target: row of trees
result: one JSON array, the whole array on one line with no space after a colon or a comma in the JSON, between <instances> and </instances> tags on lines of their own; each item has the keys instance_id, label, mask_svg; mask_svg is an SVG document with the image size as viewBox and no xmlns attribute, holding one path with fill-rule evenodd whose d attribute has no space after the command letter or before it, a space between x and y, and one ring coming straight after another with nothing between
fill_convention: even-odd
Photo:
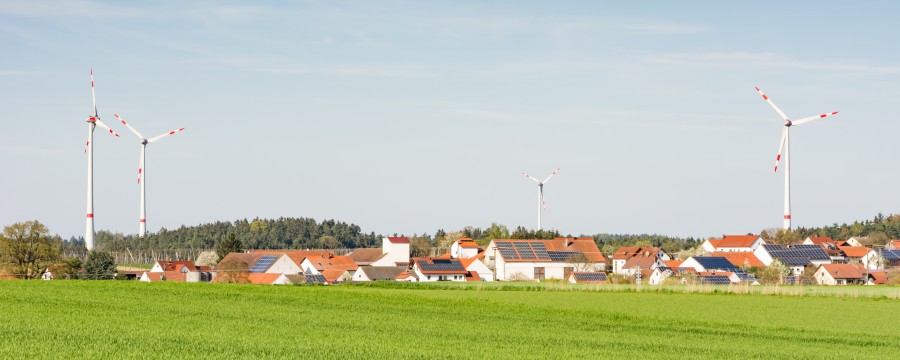
<instances>
[{"instance_id":1,"label":"row of trees","mask_svg":"<svg viewBox=\"0 0 900 360\"><path fill-rule=\"evenodd\" d=\"M358 225L331 220L318 222L310 218L281 218L275 219L243 219L232 222L217 222L191 226L182 226L175 230L162 229L158 232L147 234L144 238L133 235L114 234L107 231L98 231L95 237L96 248L105 251L123 251L127 248L132 251L175 249L212 249L230 233L247 248L260 249L348 248L369 247L379 243L381 236L373 233L363 233Z\"/></svg>"},{"instance_id":2,"label":"row of trees","mask_svg":"<svg viewBox=\"0 0 900 360\"><path fill-rule=\"evenodd\" d=\"M105 279L114 278L116 274L116 266L112 256L104 252L91 252L83 263L79 257L65 257L65 250L69 245L58 236L50 236L46 226L36 220L17 223L5 227L0 235L0 269L8 276L17 278L30 279L40 278L45 272L49 271L57 277L91 279Z\"/></svg>"}]
</instances>

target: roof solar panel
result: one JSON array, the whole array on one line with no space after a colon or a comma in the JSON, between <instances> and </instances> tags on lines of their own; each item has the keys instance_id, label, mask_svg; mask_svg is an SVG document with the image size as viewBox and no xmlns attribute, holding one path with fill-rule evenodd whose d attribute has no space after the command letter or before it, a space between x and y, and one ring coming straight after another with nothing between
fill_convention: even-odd
<instances>
[{"instance_id":1,"label":"roof solar panel","mask_svg":"<svg viewBox=\"0 0 900 360\"><path fill-rule=\"evenodd\" d=\"M545 260L550 259L550 257L546 248L545 244L542 242L532 242L530 244L535 254L538 259Z\"/></svg>"},{"instance_id":2,"label":"roof solar panel","mask_svg":"<svg viewBox=\"0 0 900 360\"><path fill-rule=\"evenodd\" d=\"M596 272L578 272L574 274L574 278L575 276L576 281L606 281L607 279L606 273Z\"/></svg>"},{"instance_id":3,"label":"roof solar panel","mask_svg":"<svg viewBox=\"0 0 900 360\"><path fill-rule=\"evenodd\" d=\"M573 251L547 251L550 260L556 262L561 262L565 261L578 253L579 252Z\"/></svg>"},{"instance_id":4,"label":"roof solar panel","mask_svg":"<svg viewBox=\"0 0 900 360\"><path fill-rule=\"evenodd\" d=\"M728 259L724 257L705 256L697 256L699 257L694 257L695 261L708 271L711 270L717 270L728 271L738 269Z\"/></svg>"},{"instance_id":5,"label":"roof solar panel","mask_svg":"<svg viewBox=\"0 0 900 360\"><path fill-rule=\"evenodd\" d=\"M265 255L260 257L249 270L250 273L262 273L272 265L278 256L275 255Z\"/></svg>"},{"instance_id":6,"label":"roof solar panel","mask_svg":"<svg viewBox=\"0 0 900 360\"><path fill-rule=\"evenodd\" d=\"M900 250L882 250L881 254L884 259L888 261L895 261L900 260Z\"/></svg>"},{"instance_id":7,"label":"roof solar panel","mask_svg":"<svg viewBox=\"0 0 900 360\"><path fill-rule=\"evenodd\" d=\"M505 241L503 242L497 242L496 245L500 252L502 257L506 260L519 260L520 258L516 252L513 247L512 242Z\"/></svg>"},{"instance_id":8,"label":"roof solar panel","mask_svg":"<svg viewBox=\"0 0 900 360\"><path fill-rule=\"evenodd\" d=\"M316 275L306 275L305 278L307 284L318 284L325 283L326 281L326 277L325 279L324 275L318 274L314 274Z\"/></svg>"},{"instance_id":9,"label":"roof solar panel","mask_svg":"<svg viewBox=\"0 0 900 360\"><path fill-rule=\"evenodd\" d=\"M465 271L465 269L459 261L454 259L432 259L432 263L428 263L428 262L424 260L420 260L419 263L420 268L424 271Z\"/></svg>"},{"instance_id":10,"label":"roof solar panel","mask_svg":"<svg viewBox=\"0 0 900 360\"><path fill-rule=\"evenodd\" d=\"M531 247L527 242L514 242L513 244L521 259L536 259L534 252Z\"/></svg>"},{"instance_id":11,"label":"roof solar panel","mask_svg":"<svg viewBox=\"0 0 900 360\"><path fill-rule=\"evenodd\" d=\"M723 275L708 275L706 276L700 276L699 278L700 282L704 284L717 285L724 285L732 283L729 278Z\"/></svg>"}]
</instances>

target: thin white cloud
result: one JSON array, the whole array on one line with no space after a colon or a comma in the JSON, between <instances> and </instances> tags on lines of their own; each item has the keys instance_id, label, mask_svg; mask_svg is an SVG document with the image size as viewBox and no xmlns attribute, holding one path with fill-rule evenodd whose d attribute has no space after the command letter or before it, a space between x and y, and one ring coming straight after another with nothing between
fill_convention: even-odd
<instances>
[{"instance_id":1,"label":"thin white cloud","mask_svg":"<svg viewBox=\"0 0 900 360\"><path fill-rule=\"evenodd\" d=\"M804 60L791 58L772 53L726 52L708 52L704 53L679 53L650 55L644 58L644 62L656 64L672 64L681 65L686 64L708 66L735 67L757 66L781 68L831 71L877 75L887 75L900 73L900 66L894 65L879 65L854 61L838 60Z\"/></svg>"}]
</instances>

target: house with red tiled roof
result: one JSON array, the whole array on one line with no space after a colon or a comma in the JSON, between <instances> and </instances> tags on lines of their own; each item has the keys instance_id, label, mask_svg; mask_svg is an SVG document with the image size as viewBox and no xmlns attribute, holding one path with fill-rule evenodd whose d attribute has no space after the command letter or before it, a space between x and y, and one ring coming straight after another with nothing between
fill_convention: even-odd
<instances>
[{"instance_id":1,"label":"house with red tiled roof","mask_svg":"<svg viewBox=\"0 0 900 360\"><path fill-rule=\"evenodd\" d=\"M495 279L503 281L510 280L520 280L567 279L570 273L576 271L604 271L606 264L605 259L593 239L588 238L557 238L549 240L537 239L495 239L486 247L484 252L485 262L488 267L494 269Z\"/></svg>"},{"instance_id":2,"label":"house with red tiled roof","mask_svg":"<svg viewBox=\"0 0 900 360\"><path fill-rule=\"evenodd\" d=\"M621 247L611 256L612 270L613 273L621 274L627 272L633 275L634 271L626 270L626 267L636 271L644 269L651 270L659 266L665 266L664 262L672 259L661 248L651 247ZM636 260L631 263L627 262L635 257L640 257L645 258L642 260ZM642 266L636 263L651 263L655 265Z\"/></svg>"},{"instance_id":3,"label":"house with red tiled roof","mask_svg":"<svg viewBox=\"0 0 900 360\"><path fill-rule=\"evenodd\" d=\"M702 246L703 250L709 253L716 252L752 252L761 245L766 243L761 237L761 236L753 234L746 235L725 235L720 239L716 239L712 238L705 241Z\"/></svg>"},{"instance_id":4,"label":"house with red tiled roof","mask_svg":"<svg viewBox=\"0 0 900 360\"><path fill-rule=\"evenodd\" d=\"M875 269L880 268L875 260L879 257L878 252L871 248L860 246L839 246L839 250L843 253L847 263L854 264L861 264L865 267Z\"/></svg>"},{"instance_id":5,"label":"house with red tiled roof","mask_svg":"<svg viewBox=\"0 0 900 360\"><path fill-rule=\"evenodd\" d=\"M304 274L320 274L325 275L323 271L330 270L339 270L343 275L343 272L348 272L351 274L357 270L358 266L354 260L348 256L336 256L329 254L325 255L307 257L302 261L300 266ZM333 275L338 274L332 271L329 274ZM327 274L325 278L329 278ZM332 282L330 278L328 282Z\"/></svg>"},{"instance_id":6,"label":"house with red tiled roof","mask_svg":"<svg viewBox=\"0 0 900 360\"><path fill-rule=\"evenodd\" d=\"M884 249L889 250L900 250L900 240L891 240L885 245Z\"/></svg>"},{"instance_id":7,"label":"house with red tiled roof","mask_svg":"<svg viewBox=\"0 0 900 360\"><path fill-rule=\"evenodd\" d=\"M473 239L469 238L461 238L456 241L451 245L450 249L450 253L453 258L460 258L460 259L473 257L479 254L479 246Z\"/></svg>"},{"instance_id":8,"label":"house with red tiled roof","mask_svg":"<svg viewBox=\"0 0 900 360\"><path fill-rule=\"evenodd\" d=\"M211 280L213 276L212 269L208 266L196 266L191 260L175 261L169 261L158 260L154 264L150 271L142 273L139 280L147 282L164 281L195 282L207 282Z\"/></svg>"},{"instance_id":9,"label":"house with red tiled roof","mask_svg":"<svg viewBox=\"0 0 900 360\"><path fill-rule=\"evenodd\" d=\"M874 285L887 284L889 279L887 271L883 270L868 270L868 279L866 283L868 285Z\"/></svg>"},{"instance_id":10,"label":"house with red tiled roof","mask_svg":"<svg viewBox=\"0 0 900 360\"><path fill-rule=\"evenodd\" d=\"M751 252L713 252L709 256L721 257L725 258L735 266L743 268L750 267L760 268L766 266L763 262L757 258L755 254Z\"/></svg>"},{"instance_id":11,"label":"house with red tiled roof","mask_svg":"<svg viewBox=\"0 0 900 360\"><path fill-rule=\"evenodd\" d=\"M482 253L474 257L458 259L463 266L470 274L467 278L467 280L472 281L477 278L480 281L494 281L494 272L482 261L484 253Z\"/></svg>"},{"instance_id":12,"label":"house with red tiled roof","mask_svg":"<svg viewBox=\"0 0 900 360\"><path fill-rule=\"evenodd\" d=\"M421 282L451 281L464 282L469 273L462 264L459 259L435 258L412 258L412 268L410 272Z\"/></svg>"},{"instance_id":13,"label":"house with red tiled roof","mask_svg":"<svg viewBox=\"0 0 900 360\"><path fill-rule=\"evenodd\" d=\"M867 280L866 269L860 264L824 264L815 272L814 277L819 285L835 285L858 284L864 284Z\"/></svg>"},{"instance_id":14,"label":"house with red tiled roof","mask_svg":"<svg viewBox=\"0 0 900 360\"><path fill-rule=\"evenodd\" d=\"M395 279L396 281L405 282L417 282L418 280L416 276L412 273L409 271L405 271L397 276Z\"/></svg>"}]
</instances>

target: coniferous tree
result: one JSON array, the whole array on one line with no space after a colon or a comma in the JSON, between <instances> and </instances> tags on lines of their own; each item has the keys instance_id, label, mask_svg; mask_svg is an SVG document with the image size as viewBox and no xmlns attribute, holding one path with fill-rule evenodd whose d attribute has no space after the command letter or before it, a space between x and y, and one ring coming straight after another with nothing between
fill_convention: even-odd
<instances>
[{"instance_id":1,"label":"coniferous tree","mask_svg":"<svg viewBox=\"0 0 900 360\"><path fill-rule=\"evenodd\" d=\"M233 232L227 235L226 239L217 246L216 251L218 255L218 263L226 256L230 253L235 252L243 252L243 244L238 240Z\"/></svg>"}]
</instances>

